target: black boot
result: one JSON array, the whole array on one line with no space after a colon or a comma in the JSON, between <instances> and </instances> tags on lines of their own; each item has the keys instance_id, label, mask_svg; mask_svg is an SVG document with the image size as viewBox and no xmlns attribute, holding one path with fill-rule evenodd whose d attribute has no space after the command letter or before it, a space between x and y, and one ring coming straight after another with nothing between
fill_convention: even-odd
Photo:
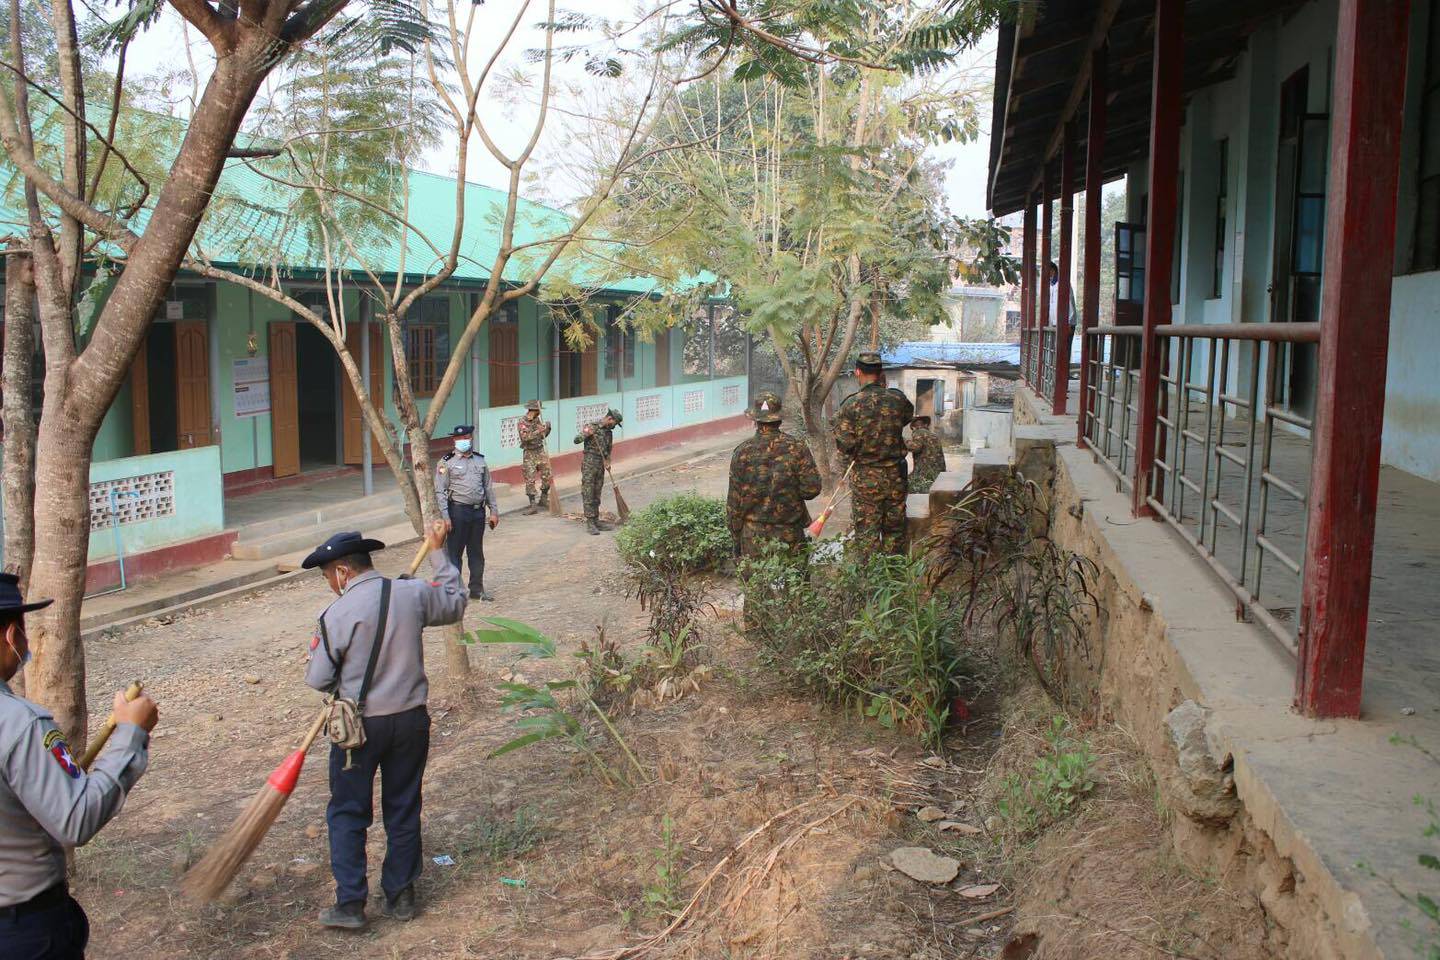
<instances>
[{"instance_id":1,"label":"black boot","mask_svg":"<svg viewBox=\"0 0 1440 960\"><path fill-rule=\"evenodd\" d=\"M538 507L542 509L549 509L549 498L550 492L548 487L540 489L541 491L538 502Z\"/></svg>"},{"instance_id":2,"label":"black boot","mask_svg":"<svg viewBox=\"0 0 1440 960\"><path fill-rule=\"evenodd\" d=\"M538 511L537 502L534 494L527 494L529 501L529 506L524 511L524 515L535 515Z\"/></svg>"},{"instance_id":3,"label":"black boot","mask_svg":"<svg viewBox=\"0 0 1440 960\"><path fill-rule=\"evenodd\" d=\"M478 589L473 589L469 591L469 599L476 599L487 602L493 601L494 597L486 591L482 584Z\"/></svg>"},{"instance_id":4,"label":"black boot","mask_svg":"<svg viewBox=\"0 0 1440 960\"><path fill-rule=\"evenodd\" d=\"M321 911L319 921L322 926L339 929L360 930L366 926L366 920L363 902L358 901L353 903L339 904Z\"/></svg>"},{"instance_id":5,"label":"black boot","mask_svg":"<svg viewBox=\"0 0 1440 960\"><path fill-rule=\"evenodd\" d=\"M601 532L597 520L591 518L587 518L586 525L587 532L591 535L599 536Z\"/></svg>"},{"instance_id":6,"label":"black boot","mask_svg":"<svg viewBox=\"0 0 1440 960\"><path fill-rule=\"evenodd\" d=\"M416 916L416 900L413 886L408 886L399 892L393 900L387 897L383 909L383 914L403 922L408 922Z\"/></svg>"}]
</instances>

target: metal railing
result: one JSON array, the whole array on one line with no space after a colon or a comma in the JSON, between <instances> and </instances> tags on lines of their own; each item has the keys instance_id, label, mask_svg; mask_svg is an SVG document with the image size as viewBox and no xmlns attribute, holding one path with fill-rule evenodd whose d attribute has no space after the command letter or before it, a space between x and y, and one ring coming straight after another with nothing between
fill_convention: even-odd
<instances>
[{"instance_id":1,"label":"metal railing","mask_svg":"<svg viewBox=\"0 0 1440 960\"><path fill-rule=\"evenodd\" d=\"M1285 614L1297 609L1303 576L1310 452L1308 443L1291 442L1295 432L1308 433L1313 424L1306 412L1313 400L1302 373L1314 359L1305 352L1320 339L1319 323L1163 325L1156 329L1162 367L1159 385L1156 450L1146 502L1191 544L1235 593L1239 613L1249 613L1294 654L1296 647L1294 618ZM1266 580L1267 566L1288 572L1290 578L1278 589Z\"/></svg>"},{"instance_id":2,"label":"metal railing","mask_svg":"<svg viewBox=\"0 0 1440 960\"><path fill-rule=\"evenodd\" d=\"M1134 460L1139 413L1139 386L1142 328L1134 326L1094 326L1084 330L1088 362L1086 396L1080 397L1085 439L1095 456L1113 472L1117 480L1117 489L1133 490L1132 469Z\"/></svg>"},{"instance_id":3,"label":"metal railing","mask_svg":"<svg viewBox=\"0 0 1440 960\"><path fill-rule=\"evenodd\" d=\"M1053 325L1039 328L1039 362L1038 384L1042 397L1048 403L1053 403L1055 386L1057 331Z\"/></svg>"}]
</instances>

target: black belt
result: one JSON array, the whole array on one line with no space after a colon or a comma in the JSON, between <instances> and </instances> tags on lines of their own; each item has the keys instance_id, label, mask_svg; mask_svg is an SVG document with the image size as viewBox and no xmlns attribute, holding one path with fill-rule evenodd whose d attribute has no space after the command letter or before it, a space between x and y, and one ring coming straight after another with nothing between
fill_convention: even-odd
<instances>
[{"instance_id":1,"label":"black belt","mask_svg":"<svg viewBox=\"0 0 1440 960\"><path fill-rule=\"evenodd\" d=\"M69 898L67 886L62 882L48 888L25 902L5 907L0 907L0 919L12 920L20 916L48 910L65 903Z\"/></svg>"}]
</instances>

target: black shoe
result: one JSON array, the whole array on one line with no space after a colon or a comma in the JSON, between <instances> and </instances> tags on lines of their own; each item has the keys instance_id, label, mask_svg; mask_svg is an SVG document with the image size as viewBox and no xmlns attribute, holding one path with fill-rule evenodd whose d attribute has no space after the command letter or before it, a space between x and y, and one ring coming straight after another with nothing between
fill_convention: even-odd
<instances>
[{"instance_id":1,"label":"black shoe","mask_svg":"<svg viewBox=\"0 0 1440 960\"><path fill-rule=\"evenodd\" d=\"M382 911L385 916L404 922L412 920L416 914L416 901L413 885L402 890L393 900L387 897Z\"/></svg>"},{"instance_id":2,"label":"black shoe","mask_svg":"<svg viewBox=\"0 0 1440 960\"><path fill-rule=\"evenodd\" d=\"M494 597L490 594L483 587L478 590L471 590L469 593L469 598L489 602L493 601Z\"/></svg>"},{"instance_id":3,"label":"black shoe","mask_svg":"<svg viewBox=\"0 0 1440 960\"><path fill-rule=\"evenodd\" d=\"M353 930L362 930L366 925L366 920L363 901L343 904L339 904L321 911L319 915L319 921L321 925L330 928ZM412 917L413 915L413 898L412 900Z\"/></svg>"},{"instance_id":4,"label":"black shoe","mask_svg":"<svg viewBox=\"0 0 1440 960\"><path fill-rule=\"evenodd\" d=\"M532 494L529 498L529 506L522 512L526 515L533 515L539 512L539 507L535 498Z\"/></svg>"},{"instance_id":5,"label":"black shoe","mask_svg":"<svg viewBox=\"0 0 1440 960\"><path fill-rule=\"evenodd\" d=\"M586 528L588 533L591 535L600 536L601 531L599 526L595 520L587 520Z\"/></svg>"}]
</instances>

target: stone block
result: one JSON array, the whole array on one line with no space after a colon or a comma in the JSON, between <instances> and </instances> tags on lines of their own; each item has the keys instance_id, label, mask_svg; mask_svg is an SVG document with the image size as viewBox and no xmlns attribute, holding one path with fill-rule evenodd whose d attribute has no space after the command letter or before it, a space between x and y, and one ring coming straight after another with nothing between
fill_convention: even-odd
<instances>
[{"instance_id":1,"label":"stone block","mask_svg":"<svg viewBox=\"0 0 1440 960\"><path fill-rule=\"evenodd\" d=\"M1239 806L1228 758L1223 756L1209 730L1210 711L1193 700L1186 700L1167 714L1164 721L1177 758L1177 770L1166 777L1169 796L1173 806L1188 818L1209 825L1221 825L1227 822L1238 812Z\"/></svg>"}]
</instances>

